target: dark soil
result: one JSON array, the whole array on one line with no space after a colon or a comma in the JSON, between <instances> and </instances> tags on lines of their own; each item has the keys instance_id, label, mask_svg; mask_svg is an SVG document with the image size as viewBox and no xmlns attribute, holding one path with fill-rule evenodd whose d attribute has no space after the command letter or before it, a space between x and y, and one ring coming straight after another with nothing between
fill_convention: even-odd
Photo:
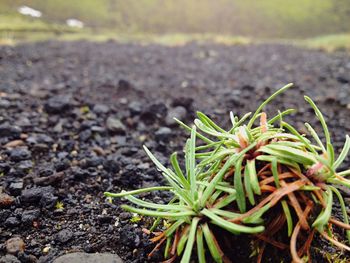
<instances>
[{"instance_id":1,"label":"dark soil","mask_svg":"<svg viewBox=\"0 0 350 263\"><path fill-rule=\"evenodd\" d=\"M307 121L319 128L316 118L303 98L304 93L315 99L327 118L337 151L341 147L350 128L350 56L344 53L331 54L278 45L240 46L201 45L191 44L181 47L124 45L113 42L99 43L78 42L70 43L49 42L11 47L0 47L0 191L0 256L7 254L6 241L16 235L25 242L25 251L21 245L13 252L21 262L50 262L59 255L74 251L118 253L126 262L146 262L146 255L152 248L147 236L141 232L141 226L148 226L147 220L131 223L132 215L120 210L121 199L111 203L102 196L104 191L116 191L161 184L162 179L142 150L144 143L166 164L170 153L176 150L181 152L186 134L169 117L177 116L189 124L196 110L202 110L223 125L228 125L228 111L241 115L249 111L253 111L263 99L286 83L295 82L295 87L275 100L267 109L271 116L281 109L292 107L299 111L288 119L304 132L303 123ZM247 257L250 253L248 238L239 237L236 244L232 244L231 253L237 257L237 262L255 262ZM270 250L263 262L281 262L280 253ZM319 239L315 244L320 250L326 250L334 253L335 249ZM146 197L161 203L169 197L159 192ZM318 255L317 262L327 262ZM58 202L63 203L63 208L56 207Z\"/></svg>"}]
</instances>

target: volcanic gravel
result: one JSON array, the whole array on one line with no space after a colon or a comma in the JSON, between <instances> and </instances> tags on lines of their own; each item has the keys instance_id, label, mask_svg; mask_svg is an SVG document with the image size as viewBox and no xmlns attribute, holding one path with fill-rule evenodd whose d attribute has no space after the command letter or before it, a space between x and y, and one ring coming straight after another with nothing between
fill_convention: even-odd
<instances>
[{"instance_id":1,"label":"volcanic gravel","mask_svg":"<svg viewBox=\"0 0 350 263\"><path fill-rule=\"evenodd\" d=\"M241 115L256 108L263 99L285 84L293 82L296 86L274 100L267 110L270 116L277 114L278 109L295 108L299 112L288 118L301 132L306 132L302 124L306 121L320 128L312 110L303 99L303 95L309 95L315 100L327 118L336 150L340 149L350 128L350 56L345 53L327 53L280 45L263 45L229 46L209 44L192 44L176 47L152 45L120 44L112 41L103 43L75 42L50 42L0 47L0 256L13 253L1 259L5 262L49 262L67 252L115 252L127 262L147 262L147 254L153 247L141 229L149 226L150 222L146 217L140 221L131 214L120 209L121 200L108 201L102 192L158 185L164 181L143 151L141 145L146 144L164 164L168 163L169 154L176 150L181 152L187 134L173 122L173 115L190 124L197 110L205 112L222 125L228 127L228 111ZM230 250L239 262L254 262L249 257L249 240L240 237ZM265 255L264 262L280 262L281 253L272 250ZM160 203L170 199L166 193L156 193L143 196ZM328 244L318 239L314 244L320 250L335 251ZM319 255L318 262L328 262Z\"/></svg>"}]
</instances>

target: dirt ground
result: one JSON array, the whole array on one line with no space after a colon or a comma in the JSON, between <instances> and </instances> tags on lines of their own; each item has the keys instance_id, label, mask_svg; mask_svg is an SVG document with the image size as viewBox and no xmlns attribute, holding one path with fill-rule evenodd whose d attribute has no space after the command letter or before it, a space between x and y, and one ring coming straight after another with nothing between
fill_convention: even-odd
<instances>
[{"instance_id":1,"label":"dirt ground","mask_svg":"<svg viewBox=\"0 0 350 263\"><path fill-rule=\"evenodd\" d=\"M279 45L261 45L231 46L204 44L190 44L179 47L169 47L154 45L119 44L111 41L103 43L75 42L50 42L0 47L0 193L6 193L9 202L4 205L4 194L0 199L0 257L7 253L6 240L17 235L26 245L14 253L20 262L50 262L59 255L74 251L118 253L126 262L146 262L147 254L153 247L140 229L148 224L147 219L132 223L133 216L120 209L121 200L110 202L104 198L103 192L157 185L163 181L141 148L144 143L167 165L169 154L176 150L181 152L186 133L173 122L174 115L190 124L196 110L204 111L225 127L229 123L228 111L241 115L249 111L254 111L261 101L274 91L289 82L295 83L295 87L276 99L266 110L271 115L277 113L278 109L294 108L299 111L288 119L302 131L306 132L303 123L309 122L319 128L313 112L303 98L305 94L313 98L326 116L337 152L341 147L350 128L350 56L345 53L326 53ZM233 244L232 253L236 255L237 262L255 262L249 258L249 239ZM317 251L326 249L333 253L335 249L316 239L314 252L318 262L327 262ZM281 254L272 250L266 256L263 262L281 262ZM169 197L159 192L147 197L161 203ZM349 192L344 195L350 197Z\"/></svg>"}]
</instances>

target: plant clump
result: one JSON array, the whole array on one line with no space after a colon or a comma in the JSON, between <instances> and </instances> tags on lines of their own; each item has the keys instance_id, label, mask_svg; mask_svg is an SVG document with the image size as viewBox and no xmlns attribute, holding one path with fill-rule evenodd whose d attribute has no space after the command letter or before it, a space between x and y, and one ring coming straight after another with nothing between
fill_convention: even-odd
<instances>
[{"instance_id":1,"label":"plant clump","mask_svg":"<svg viewBox=\"0 0 350 263\"><path fill-rule=\"evenodd\" d=\"M136 206L122 205L124 209L138 214L152 217L156 219L151 229L145 231L155 236L150 240L156 244L150 256L156 251L163 247L165 262L173 262L176 258L181 257L181 262L189 262L192 257L197 257L198 262L205 262L209 254L217 262L230 262L224 254L214 230L218 227L223 229L227 234L250 234L257 247L256 262L263 262L263 254L267 243L281 250L289 249L293 262L311 262L310 247L315 235L318 234L339 248L350 251L350 247L338 240L334 227L344 230L350 243L350 226L343 197L337 187L339 185L350 187L350 181L344 177L350 174L350 170L338 171L350 148L350 137L346 136L345 146L336 158L325 120L321 112L310 98L305 96L305 100L310 104L323 128L325 144L310 124L305 124L311 135L310 139L300 133L290 124L284 121L284 116L295 111L291 109L280 112L274 117L268 120L263 108L275 97L293 85L289 84L276 92L260 105L254 114L249 113L240 118L230 113L232 127L228 130L224 130L203 113L198 112L192 128L178 120L181 126L188 130L191 134L185 145L185 170L181 169L175 152L170 159L172 169L164 167L148 149L144 146L146 152L168 182L168 186L159 186L118 193L104 193L109 197L124 197ZM157 204L137 198L135 195L150 191L169 191L173 193L173 199L167 204ZM339 201L343 218L338 220L332 213L335 197ZM166 219L167 225L160 228L159 223ZM196 140L197 136L201 142L197 145ZM259 125L253 125L260 120ZM158 227L160 231L153 231Z\"/></svg>"}]
</instances>

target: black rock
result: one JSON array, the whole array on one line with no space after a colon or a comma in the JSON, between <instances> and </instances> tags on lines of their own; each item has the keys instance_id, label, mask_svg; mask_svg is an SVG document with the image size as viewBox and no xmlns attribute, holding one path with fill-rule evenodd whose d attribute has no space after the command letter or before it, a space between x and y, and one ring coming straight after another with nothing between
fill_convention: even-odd
<instances>
[{"instance_id":1,"label":"black rock","mask_svg":"<svg viewBox=\"0 0 350 263\"><path fill-rule=\"evenodd\" d=\"M59 95L61 96L56 96L51 98L45 103L44 108L47 113L57 114L60 113L70 110L72 106L72 99L70 96L64 95Z\"/></svg>"},{"instance_id":2,"label":"black rock","mask_svg":"<svg viewBox=\"0 0 350 263\"><path fill-rule=\"evenodd\" d=\"M32 224L34 220L38 219L38 218L40 215L40 211L39 209L35 209L33 210L28 210L23 212L21 220L23 224L30 225Z\"/></svg>"},{"instance_id":3,"label":"black rock","mask_svg":"<svg viewBox=\"0 0 350 263\"><path fill-rule=\"evenodd\" d=\"M49 144L53 143L54 140L49 136L45 134L34 134L36 135L29 136L26 140L26 142L32 145L39 144Z\"/></svg>"},{"instance_id":4,"label":"black rock","mask_svg":"<svg viewBox=\"0 0 350 263\"><path fill-rule=\"evenodd\" d=\"M23 190L22 193L21 198L22 202L27 203L32 203L39 202L42 198L45 195L50 194L52 195L54 190L55 189L50 186L46 186L48 187L36 187L28 189Z\"/></svg>"},{"instance_id":5,"label":"black rock","mask_svg":"<svg viewBox=\"0 0 350 263\"><path fill-rule=\"evenodd\" d=\"M71 230L67 229L65 229L61 230L61 231L57 233L55 240L61 243L67 243L73 236L73 232Z\"/></svg>"},{"instance_id":6,"label":"black rock","mask_svg":"<svg viewBox=\"0 0 350 263\"><path fill-rule=\"evenodd\" d=\"M10 169L10 165L7 163L0 162L0 173L4 174L8 172Z\"/></svg>"},{"instance_id":7,"label":"black rock","mask_svg":"<svg viewBox=\"0 0 350 263\"><path fill-rule=\"evenodd\" d=\"M31 157L31 153L28 149L24 148L15 148L9 151L11 161L17 162L30 159Z\"/></svg>"},{"instance_id":8,"label":"black rock","mask_svg":"<svg viewBox=\"0 0 350 263\"><path fill-rule=\"evenodd\" d=\"M132 156L136 154L139 150L139 148L135 147L123 147L120 152L121 152L122 155L130 157L128 156Z\"/></svg>"},{"instance_id":9,"label":"black rock","mask_svg":"<svg viewBox=\"0 0 350 263\"><path fill-rule=\"evenodd\" d=\"M114 173L118 172L120 169L120 161L116 158L110 158L106 160L105 160L103 164L104 169L109 172Z\"/></svg>"},{"instance_id":10,"label":"black rock","mask_svg":"<svg viewBox=\"0 0 350 263\"><path fill-rule=\"evenodd\" d=\"M128 89L132 88L132 86L130 82L126 80L122 79L120 79L118 83L118 88L122 90Z\"/></svg>"},{"instance_id":11,"label":"black rock","mask_svg":"<svg viewBox=\"0 0 350 263\"><path fill-rule=\"evenodd\" d=\"M10 107L11 106L11 102L5 99L0 99L0 108L6 109Z\"/></svg>"},{"instance_id":12,"label":"black rock","mask_svg":"<svg viewBox=\"0 0 350 263\"><path fill-rule=\"evenodd\" d=\"M33 162L30 160L26 160L19 162L16 167L18 169L24 171L22 172L26 172L33 168Z\"/></svg>"},{"instance_id":13,"label":"black rock","mask_svg":"<svg viewBox=\"0 0 350 263\"><path fill-rule=\"evenodd\" d=\"M86 130L85 130L81 132L80 131L79 138L80 140L84 142L88 141L91 137L92 135L92 131L88 129Z\"/></svg>"},{"instance_id":14,"label":"black rock","mask_svg":"<svg viewBox=\"0 0 350 263\"><path fill-rule=\"evenodd\" d=\"M109 131L113 133L121 134L125 134L126 128L122 122L118 119L114 117L110 116L107 120L106 122L106 126Z\"/></svg>"},{"instance_id":15,"label":"black rock","mask_svg":"<svg viewBox=\"0 0 350 263\"><path fill-rule=\"evenodd\" d=\"M82 169L78 167L72 167L72 173L74 177L74 179L79 180L81 180L89 176L89 173L85 170Z\"/></svg>"},{"instance_id":16,"label":"black rock","mask_svg":"<svg viewBox=\"0 0 350 263\"><path fill-rule=\"evenodd\" d=\"M22 129L20 127L8 124L1 124L0 127L0 137L5 137L18 138L20 135L22 131Z\"/></svg>"},{"instance_id":17,"label":"black rock","mask_svg":"<svg viewBox=\"0 0 350 263\"><path fill-rule=\"evenodd\" d=\"M52 175L54 172L53 168L49 167L50 166L46 166L42 168L38 171L38 173L40 177L44 177Z\"/></svg>"},{"instance_id":18,"label":"black rock","mask_svg":"<svg viewBox=\"0 0 350 263\"><path fill-rule=\"evenodd\" d=\"M49 152L49 146L47 144L39 143L37 144L35 144L32 149L32 152L36 154L40 154Z\"/></svg>"},{"instance_id":19,"label":"black rock","mask_svg":"<svg viewBox=\"0 0 350 263\"><path fill-rule=\"evenodd\" d=\"M95 167L96 167L103 164L104 159L102 157L94 156L93 157L86 159L86 161L84 165L84 168Z\"/></svg>"},{"instance_id":20,"label":"black rock","mask_svg":"<svg viewBox=\"0 0 350 263\"><path fill-rule=\"evenodd\" d=\"M64 160L58 161L58 162L54 164L54 166L57 172L63 171L69 168L70 166L70 164L68 160L66 159L62 159Z\"/></svg>"},{"instance_id":21,"label":"black rock","mask_svg":"<svg viewBox=\"0 0 350 263\"><path fill-rule=\"evenodd\" d=\"M173 119L175 118L182 121L186 118L187 112L186 108L185 108L182 106L178 106L169 110L166 119L166 124L170 126L175 125L177 125L177 122Z\"/></svg>"},{"instance_id":22,"label":"black rock","mask_svg":"<svg viewBox=\"0 0 350 263\"><path fill-rule=\"evenodd\" d=\"M107 105L101 104L96 104L95 106L94 104L93 111L96 113L100 114L104 114L108 113L110 109L109 108Z\"/></svg>"},{"instance_id":23,"label":"black rock","mask_svg":"<svg viewBox=\"0 0 350 263\"><path fill-rule=\"evenodd\" d=\"M127 187L135 187L139 185L140 183L140 178L142 178L141 174L140 176L140 171L138 168L131 164L129 164L125 167L123 172L118 180L121 184L122 186Z\"/></svg>"},{"instance_id":24,"label":"black rock","mask_svg":"<svg viewBox=\"0 0 350 263\"><path fill-rule=\"evenodd\" d=\"M132 116L140 114L142 110L142 104L138 101L134 101L130 102L130 103L128 107Z\"/></svg>"},{"instance_id":25,"label":"black rock","mask_svg":"<svg viewBox=\"0 0 350 263\"><path fill-rule=\"evenodd\" d=\"M157 141L160 141L165 142L169 141L172 136L172 130L170 128L166 127L162 127L158 129L155 133L155 137Z\"/></svg>"},{"instance_id":26,"label":"black rock","mask_svg":"<svg viewBox=\"0 0 350 263\"><path fill-rule=\"evenodd\" d=\"M42 196L40 200L40 203L41 207L45 207L45 208L49 209L53 208L56 204L58 199L58 197L54 196L53 193L47 192L45 192Z\"/></svg>"},{"instance_id":27,"label":"black rock","mask_svg":"<svg viewBox=\"0 0 350 263\"><path fill-rule=\"evenodd\" d=\"M14 227L20 225L20 220L16 217L8 217L4 223L5 226L8 227Z\"/></svg>"},{"instance_id":28,"label":"black rock","mask_svg":"<svg viewBox=\"0 0 350 263\"><path fill-rule=\"evenodd\" d=\"M120 236L120 241L123 245L130 246L134 246L136 245L137 237L139 240L139 238L135 232L135 229L130 225L126 225L121 229Z\"/></svg>"},{"instance_id":29,"label":"black rock","mask_svg":"<svg viewBox=\"0 0 350 263\"><path fill-rule=\"evenodd\" d=\"M345 84L350 82L350 78L349 78L348 74L346 75L345 74L337 76L337 79L339 83Z\"/></svg>"},{"instance_id":30,"label":"black rock","mask_svg":"<svg viewBox=\"0 0 350 263\"><path fill-rule=\"evenodd\" d=\"M163 103L154 103L149 106L141 113L140 120L144 122L146 124L151 124L158 120L161 120L165 118L167 114L167 108L165 104Z\"/></svg>"},{"instance_id":31,"label":"black rock","mask_svg":"<svg viewBox=\"0 0 350 263\"><path fill-rule=\"evenodd\" d=\"M175 98L172 103L171 106L175 107L180 106L184 107L185 108L189 111L192 111L193 100L194 102L193 98L187 97L178 97L180 98Z\"/></svg>"},{"instance_id":32,"label":"black rock","mask_svg":"<svg viewBox=\"0 0 350 263\"><path fill-rule=\"evenodd\" d=\"M11 194L16 196L20 195L23 188L23 181L18 181L20 182L13 182L9 185L8 189Z\"/></svg>"}]
</instances>

